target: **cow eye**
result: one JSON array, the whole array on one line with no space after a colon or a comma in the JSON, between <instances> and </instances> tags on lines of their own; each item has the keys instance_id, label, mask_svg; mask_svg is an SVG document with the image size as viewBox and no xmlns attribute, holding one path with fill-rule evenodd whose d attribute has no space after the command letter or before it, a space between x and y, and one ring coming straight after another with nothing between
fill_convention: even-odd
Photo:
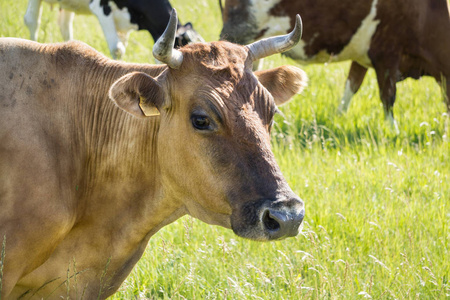
<instances>
[{"instance_id":1,"label":"cow eye","mask_svg":"<svg viewBox=\"0 0 450 300\"><path fill-rule=\"evenodd\" d=\"M207 130L211 129L210 125L210 121L208 117L207 116L199 115L193 115L191 118L192 123L194 127L195 128L199 130Z\"/></svg>"}]
</instances>

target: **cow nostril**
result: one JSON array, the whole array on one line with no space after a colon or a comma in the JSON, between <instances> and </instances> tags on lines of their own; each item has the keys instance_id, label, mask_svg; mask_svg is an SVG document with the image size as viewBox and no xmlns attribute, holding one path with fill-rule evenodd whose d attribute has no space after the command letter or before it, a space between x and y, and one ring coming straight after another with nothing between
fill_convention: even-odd
<instances>
[{"instance_id":1,"label":"cow nostril","mask_svg":"<svg viewBox=\"0 0 450 300\"><path fill-rule=\"evenodd\" d=\"M275 219L271 215L269 210L266 210L264 213L262 220L264 225L268 230L272 231L276 231L280 229L280 223Z\"/></svg>"}]
</instances>

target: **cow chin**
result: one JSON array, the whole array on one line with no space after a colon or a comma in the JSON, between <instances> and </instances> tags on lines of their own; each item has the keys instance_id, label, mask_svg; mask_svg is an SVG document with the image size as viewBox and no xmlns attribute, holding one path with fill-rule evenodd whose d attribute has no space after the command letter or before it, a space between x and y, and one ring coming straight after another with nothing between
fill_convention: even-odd
<instances>
[{"instance_id":1,"label":"cow chin","mask_svg":"<svg viewBox=\"0 0 450 300\"><path fill-rule=\"evenodd\" d=\"M230 218L230 214L215 212L209 209L203 207L197 203L193 202L195 203L190 203L185 206L187 210L189 215L206 223L212 225L216 225L231 229Z\"/></svg>"},{"instance_id":2,"label":"cow chin","mask_svg":"<svg viewBox=\"0 0 450 300\"><path fill-rule=\"evenodd\" d=\"M286 200L278 200L274 201L265 199L246 204L239 208L234 210L231 216L231 227L236 234L241 237L253 240L262 241L280 240L286 238L295 236L302 230L302 223L305 213L303 201L298 198L293 198Z\"/></svg>"}]
</instances>

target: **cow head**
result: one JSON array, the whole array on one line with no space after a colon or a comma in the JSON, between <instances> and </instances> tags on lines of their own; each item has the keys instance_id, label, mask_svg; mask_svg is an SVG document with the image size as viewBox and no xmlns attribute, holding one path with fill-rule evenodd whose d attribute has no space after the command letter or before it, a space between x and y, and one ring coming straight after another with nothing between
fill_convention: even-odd
<instances>
[{"instance_id":1,"label":"cow head","mask_svg":"<svg viewBox=\"0 0 450 300\"><path fill-rule=\"evenodd\" d=\"M258 28L256 22L256 18L253 11L250 10L250 0L227 0L224 7L222 7L222 1L219 0L222 14L223 26L220 36L220 40L225 40L243 45L255 40L258 35Z\"/></svg>"},{"instance_id":2,"label":"cow head","mask_svg":"<svg viewBox=\"0 0 450 300\"><path fill-rule=\"evenodd\" d=\"M173 13L168 29L156 44L153 51L156 58L170 66L155 79L141 72L128 74L118 80L111 88L110 95L122 109L138 117L160 114L159 134L157 143L159 164L165 196L179 200L186 208L189 214L206 222L231 228L240 236L256 240L272 240L297 235L304 216L304 205L301 199L292 191L281 173L271 150L269 133L278 104L285 102L304 87L306 79L304 72L295 67L282 67L255 73L251 71L252 62L256 59L283 51L296 43L300 37L300 22L290 35L257 42L246 47L224 42L193 44L178 50L172 48L175 33L176 17Z\"/></svg>"},{"instance_id":3,"label":"cow head","mask_svg":"<svg viewBox=\"0 0 450 300\"><path fill-rule=\"evenodd\" d=\"M280 0L266 0L262 1L254 0L226 0L224 7L221 6L223 26L220 36L221 40L226 40L244 45L258 39L281 34L288 32L291 27L291 19L287 16L280 16L279 12L285 11L282 6L284 3Z\"/></svg>"}]
</instances>

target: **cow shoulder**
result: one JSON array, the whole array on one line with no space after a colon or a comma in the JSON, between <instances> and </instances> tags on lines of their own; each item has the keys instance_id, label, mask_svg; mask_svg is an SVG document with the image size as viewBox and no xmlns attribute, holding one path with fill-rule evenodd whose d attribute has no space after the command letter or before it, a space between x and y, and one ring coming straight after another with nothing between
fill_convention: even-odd
<instances>
[{"instance_id":1,"label":"cow shoulder","mask_svg":"<svg viewBox=\"0 0 450 300\"><path fill-rule=\"evenodd\" d=\"M307 76L305 72L299 68L292 66L282 66L276 68L265 70L258 71L254 72L254 73L263 86L272 94L277 105L281 105L288 101L292 97L296 94L300 93L306 87L307 83Z\"/></svg>"},{"instance_id":2,"label":"cow shoulder","mask_svg":"<svg viewBox=\"0 0 450 300\"><path fill-rule=\"evenodd\" d=\"M125 111L137 117L143 118L143 117L159 115L159 110L162 104L164 97L163 91L161 86L155 79L143 72L133 72L120 77L111 87L109 93L110 97L116 105Z\"/></svg>"}]
</instances>

